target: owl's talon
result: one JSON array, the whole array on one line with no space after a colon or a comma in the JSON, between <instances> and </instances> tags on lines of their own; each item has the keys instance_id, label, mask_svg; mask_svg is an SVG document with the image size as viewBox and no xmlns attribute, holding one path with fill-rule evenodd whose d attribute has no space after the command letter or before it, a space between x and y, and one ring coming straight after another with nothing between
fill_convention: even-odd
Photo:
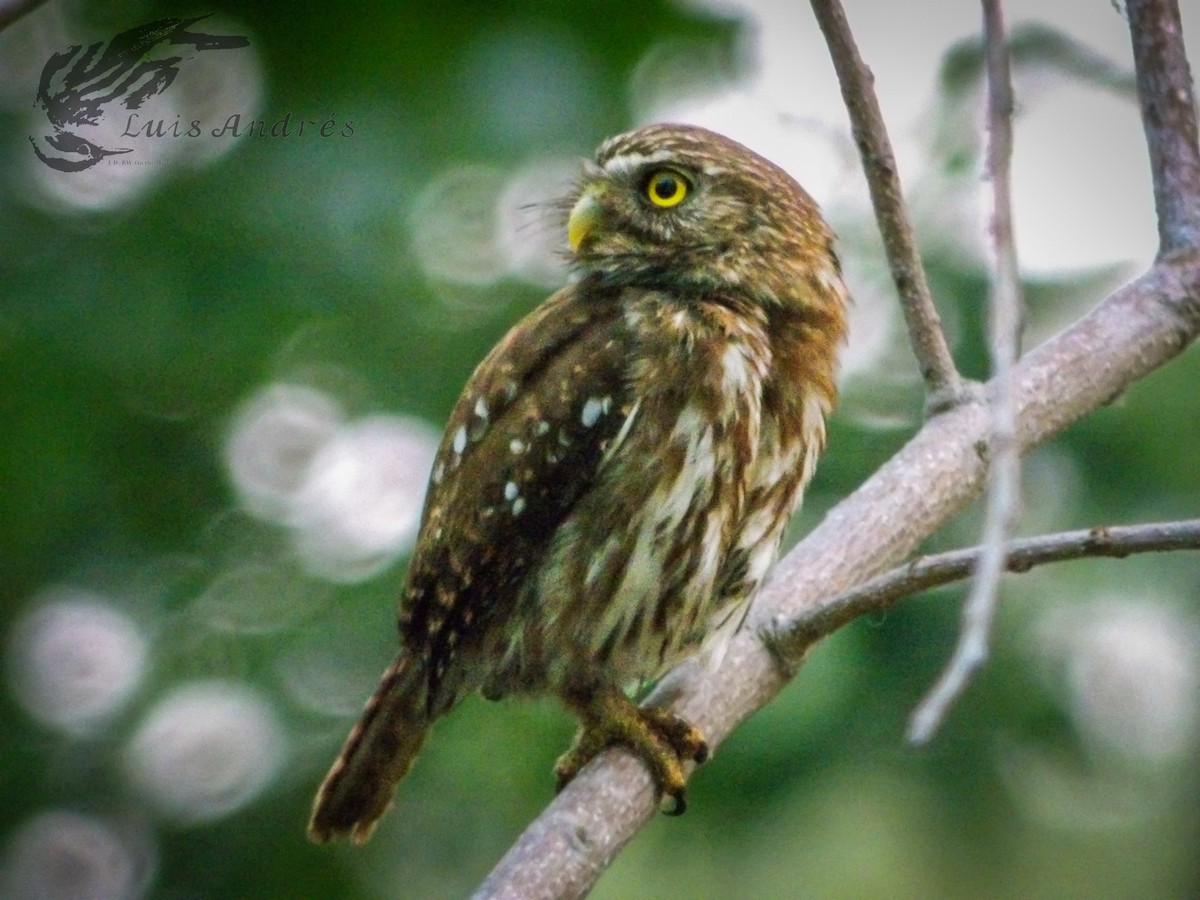
<instances>
[{"instance_id":1,"label":"owl's talon","mask_svg":"<svg viewBox=\"0 0 1200 900\"><path fill-rule=\"evenodd\" d=\"M638 708L623 692L609 687L584 697L572 697L567 700L581 715L582 725L572 746L555 764L556 791L561 791L591 759L610 746L621 745L630 749L647 765L660 797L664 799L663 812L669 815L681 815L687 807L683 761L690 760L702 764L709 756L708 745L701 732L677 714L659 707Z\"/></svg>"},{"instance_id":2,"label":"owl's talon","mask_svg":"<svg viewBox=\"0 0 1200 900\"><path fill-rule=\"evenodd\" d=\"M667 709L658 707L648 707L637 710L647 724L661 735L680 759L689 759L700 765L709 758L709 749L704 735L687 720Z\"/></svg>"},{"instance_id":3,"label":"owl's talon","mask_svg":"<svg viewBox=\"0 0 1200 900\"><path fill-rule=\"evenodd\" d=\"M674 817L679 816L686 812L687 806L686 789L681 788L678 794L670 795L664 795L662 802L660 804L660 811L665 815Z\"/></svg>"}]
</instances>

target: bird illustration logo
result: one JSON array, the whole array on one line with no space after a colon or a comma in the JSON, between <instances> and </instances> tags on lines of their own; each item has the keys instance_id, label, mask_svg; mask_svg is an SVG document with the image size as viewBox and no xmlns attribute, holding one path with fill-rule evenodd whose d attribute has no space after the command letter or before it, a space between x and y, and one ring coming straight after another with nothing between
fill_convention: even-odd
<instances>
[{"instance_id":1,"label":"bird illustration logo","mask_svg":"<svg viewBox=\"0 0 1200 900\"><path fill-rule=\"evenodd\" d=\"M67 173L84 171L110 156L132 152L132 147L103 147L79 134L76 129L99 124L113 103L130 110L139 109L147 100L166 91L180 72L179 63L192 56L174 48L191 48L195 51L238 49L250 45L246 36L208 34L188 29L209 15L183 19L165 18L126 30L109 41L75 45L52 55L41 72L36 103L45 113L53 133L28 137L38 158L49 167Z\"/></svg>"}]
</instances>

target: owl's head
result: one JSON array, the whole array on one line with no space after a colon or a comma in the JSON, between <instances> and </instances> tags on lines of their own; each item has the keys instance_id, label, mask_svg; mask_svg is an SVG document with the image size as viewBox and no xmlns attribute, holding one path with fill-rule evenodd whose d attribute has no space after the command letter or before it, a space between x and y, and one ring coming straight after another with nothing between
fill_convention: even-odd
<instances>
[{"instance_id":1,"label":"owl's head","mask_svg":"<svg viewBox=\"0 0 1200 900\"><path fill-rule=\"evenodd\" d=\"M841 283L831 235L812 199L785 171L734 140L696 126L655 125L608 139L587 164L568 219L568 234L576 265L583 274L597 274L608 283L711 295L733 292L768 306L811 296L811 280L816 278L827 293L829 286Z\"/></svg>"}]
</instances>

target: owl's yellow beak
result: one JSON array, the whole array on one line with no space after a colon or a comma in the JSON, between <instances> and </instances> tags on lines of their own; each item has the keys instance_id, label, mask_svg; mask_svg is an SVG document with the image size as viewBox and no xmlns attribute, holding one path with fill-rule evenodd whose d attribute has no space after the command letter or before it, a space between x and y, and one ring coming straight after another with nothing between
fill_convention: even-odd
<instances>
[{"instance_id":1,"label":"owl's yellow beak","mask_svg":"<svg viewBox=\"0 0 1200 900\"><path fill-rule=\"evenodd\" d=\"M594 187L590 187L582 194L570 213L568 221L568 238L572 251L577 253L583 241L594 229L601 217L603 208L598 198Z\"/></svg>"}]
</instances>

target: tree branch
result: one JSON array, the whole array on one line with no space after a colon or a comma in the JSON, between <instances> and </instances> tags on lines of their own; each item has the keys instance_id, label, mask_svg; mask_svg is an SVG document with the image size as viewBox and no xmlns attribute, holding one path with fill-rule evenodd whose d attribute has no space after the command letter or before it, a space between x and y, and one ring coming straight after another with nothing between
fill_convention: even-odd
<instances>
[{"instance_id":1,"label":"tree branch","mask_svg":"<svg viewBox=\"0 0 1200 900\"><path fill-rule=\"evenodd\" d=\"M1196 246L1200 235L1200 140L1198 136L1192 78L1182 38L1182 29L1177 0L1129 0L1126 4L1134 57L1139 103L1150 157L1160 241L1160 252L1167 253L1180 248Z\"/></svg>"},{"instance_id":2,"label":"tree branch","mask_svg":"<svg viewBox=\"0 0 1200 900\"><path fill-rule=\"evenodd\" d=\"M775 652L798 663L809 646L860 616L885 610L901 600L927 590L971 577L978 568L982 548L975 547L916 558L854 589L811 608L785 624L771 636ZM1040 565L1092 557L1122 558L1139 553L1200 549L1200 518L1185 521L1114 527L1099 527L1013 541L1006 548L1005 569L1010 572L1024 573Z\"/></svg>"},{"instance_id":3,"label":"tree branch","mask_svg":"<svg viewBox=\"0 0 1200 900\"><path fill-rule=\"evenodd\" d=\"M974 673L986 662L1005 564L1005 549L1018 515L1020 484L1020 458L1016 441L1016 418L1011 376L1019 351L1023 301L1013 230L1011 187L1012 127L1013 101L1008 46L1000 0L983 0L984 21L983 26L987 79L987 144L984 170L991 187L992 207L988 231L993 267L991 282L989 340L994 391L990 398L991 430L988 446L990 467L981 557L976 577L964 607L962 631L951 659L934 686L910 717L908 740L919 746L930 741Z\"/></svg>"},{"instance_id":4,"label":"tree branch","mask_svg":"<svg viewBox=\"0 0 1200 900\"><path fill-rule=\"evenodd\" d=\"M669 674L648 702L665 703L704 730L714 748L748 715L771 700L794 673L794 661L773 652L760 633L795 620L905 558L980 491L986 469L980 453L988 434L988 416L981 405L969 402L929 420L904 448L836 508L780 562L754 605L749 626L734 636L718 668L708 671L688 662ZM1143 103L1156 195L1178 188L1192 197L1160 206L1160 215L1170 223L1159 258L1146 273L1106 298L1087 316L1025 356L1014 369L1018 442L1023 452L1053 436L1075 420L1110 401L1137 380L1181 353L1200 335L1200 240L1190 212L1200 201L1200 167L1196 166L1194 106L1179 27L1164 26L1163 35L1149 39L1165 0L1129 0L1129 13L1135 44L1162 41L1159 58L1139 60L1139 90L1151 96ZM528 900L580 897L587 892L613 858L655 812L654 794L646 768L619 747L597 757L559 794L502 859L474 896ZM1162 122L1151 110L1169 107L1172 119ZM1162 98L1159 91L1180 91L1175 100Z\"/></svg>"},{"instance_id":5,"label":"tree branch","mask_svg":"<svg viewBox=\"0 0 1200 900\"><path fill-rule=\"evenodd\" d=\"M927 281L899 180L897 167L873 85L875 78L859 54L840 0L811 0L814 13L827 42L851 122L853 136L859 150L894 283L899 294L910 337L927 390L927 412L939 412L970 398L967 386L955 367Z\"/></svg>"},{"instance_id":6,"label":"tree branch","mask_svg":"<svg viewBox=\"0 0 1200 900\"><path fill-rule=\"evenodd\" d=\"M44 3L46 0L0 0L0 32L25 15Z\"/></svg>"}]
</instances>

